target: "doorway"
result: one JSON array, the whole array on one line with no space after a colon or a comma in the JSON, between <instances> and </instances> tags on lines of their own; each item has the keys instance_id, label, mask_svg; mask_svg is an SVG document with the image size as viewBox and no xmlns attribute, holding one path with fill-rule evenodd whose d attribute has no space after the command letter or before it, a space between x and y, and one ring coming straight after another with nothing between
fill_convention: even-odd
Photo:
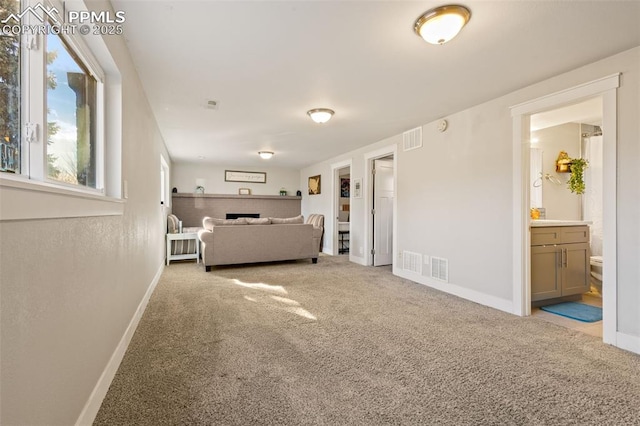
<instances>
[{"instance_id":1,"label":"doorway","mask_svg":"<svg viewBox=\"0 0 640 426\"><path fill-rule=\"evenodd\" d=\"M344 167L335 169L334 176L335 185L334 204L335 208L334 215L335 219L333 245L333 250L334 254L349 256L350 252L351 218L351 205L350 201L351 189L351 166L349 165Z\"/></svg>"},{"instance_id":2,"label":"doorway","mask_svg":"<svg viewBox=\"0 0 640 426\"><path fill-rule=\"evenodd\" d=\"M617 277L616 261L617 257L616 214L617 201L616 192L617 151L616 147L617 135L617 89L620 84L620 74L618 73L512 107L514 152L513 185L513 248L513 312L518 315L525 316L531 315L531 243L530 226L531 222L530 199L531 170L530 166L531 148L530 132L531 116L537 114L598 97L602 100L603 160L603 198L603 262L606 266L603 271L603 282L608 283L602 288L603 316L603 324L602 337L604 342L617 346Z\"/></svg>"},{"instance_id":3,"label":"doorway","mask_svg":"<svg viewBox=\"0 0 640 426\"><path fill-rule=\"evenodd\" d=\"M602 224L603 214L602 195L603 189L602 96L592 98L555 109L530 115L530 198L532 243L531 248L531 280L532 316L569 328L602 338L602 320L597 320L597 311L603 307L602 283L602 253L603 239ZM554 310L563 306L592 312L595 317L586 322L544 311L548 309ZM577 182L571 179L571 169L563 167L564 160L559 157L568 157L573 162L586 161L586 167L583 172L583 184L578 188ZM570 244L543 244L542 237L552 231L577 236ZM565 263L556 263L558 253L564 254ZM585 231L578 235L579 228Z\"/></svg>"},{"instance_id":4,"label":"doorway","mask_svg":"<svg viewBox=\"0 0 640 426\"><path fill-rule=\"evenodd\" d=\"M393 210L395 193L394 192L394 157L392 155L372 160L372 207L371 211L372 219L372 250L373 266L380 266L391 265L393 262Z\"/></svg>"}]
</instances>

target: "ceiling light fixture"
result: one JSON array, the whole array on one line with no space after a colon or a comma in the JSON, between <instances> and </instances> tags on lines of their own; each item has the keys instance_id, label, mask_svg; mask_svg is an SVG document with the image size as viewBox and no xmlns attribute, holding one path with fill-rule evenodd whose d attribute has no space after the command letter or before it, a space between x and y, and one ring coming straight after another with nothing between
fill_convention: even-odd
<instances>
[{"instance_id":1,"label":"ceiling light fixture","mask_svg":"<svg viewBox=\"0 0 640 426\"><path fill-rule=\"evenodd\" d=\"M316 108L308 111L307 113L311 118L314 122L322 124L328 121L333 117L334 111L330 109L324 108Z\"/></svg>"},{"instance_id":2,"label":"ceiling light fixture","mask_svg":"<svg viewBox=\"0 0 640 426\"><path fill-rule=\"evenodd\" d=\"M264 159L270 159L274 154L274 152L268 151L259 151L258 153L261 158Z\"/></svg>"},{"instance_id":3,"label":"ceiling light fixture","mask_svg":"<svg viewBox=\"0 0 640 426\"><path fill-rule=\"evenodd\" d=\"M443 44L449 41L455 37L467 23L470 20L471 14L470 10L463 6L457 5L447 5L431 9L418 18L414 25L414 31L426 41L432 44Z\"/></svg>"}]
</instances>

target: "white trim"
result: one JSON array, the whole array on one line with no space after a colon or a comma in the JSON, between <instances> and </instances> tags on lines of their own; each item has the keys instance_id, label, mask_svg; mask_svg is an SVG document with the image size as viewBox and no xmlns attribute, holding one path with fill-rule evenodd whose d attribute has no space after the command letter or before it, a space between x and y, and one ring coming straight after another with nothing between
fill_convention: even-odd
<instances>
[{"instance_id":1,"label":"white trim","mask_svg":"<svg viewBox=\"0 0 640 426\"><path fill-rule=\"evenodd\" d=\"M373 160L384 157L389 155L393 155L394 192L393 209L393 236L392 243L394 252L392 268L395 272L397 245L397 156L398 147L396 143L364 154L365 166L365 173L363 179L362 189L364 196L365 209L364 210L364 231L363 235L364 243L364 251L365 265L369 266L373 266L373 256L371 255L372 243L372 234L371 230L372 226L370 213L373 205L373 195L371 189L371 177Z\"/></svg>"},{"instance_id":2,"label":"white trim","mask_svg":"<svg viewBox=\"0 0 640 426\"><path fill-rule=\"evenodd\" d=\"M445 283L431 279L430 278L397 268L394 274L398 276L452 295L502 311L509 313L513 313L513 304L511 300L500 298L493 296L451 283Z\"/></svg>"},{"instance_id":3,"label":"white trim","mask_svg":"<svg viewBox=\"0 0 640 426\"><path fill-rule=\"evenodd\" d=\"M617 257L616 253L617 241L616 225L617 197L616 189L617 169L617 118L616 90L620 84L620 72L605 77L523 103L513 106L511 111L513 126L513 212L513 312L523 317L531 314L530 270L529 199L529 148L529 129L530 115L598 96L603 99L603 123L604 169L604 190L603 211L604 234L603 261L609 266L605 268L603 291L603 342L616 345L617 334Z\"/></svg>"},{"instance_id":4,"label":"white trim","mask_svg":"<svg viewBox=\"0 0 640 426\"><path fill-rule=\"evenodd\" d=\"M617 92L615 88L604 93L602 98L603 104L603 158L603 213L603 264L608 265L603 271L603 282L608 283L603 288L603 342L614 345L618 345L616 337L620 335L617 331L617 310L618 302L617 290L618 286L617 273L617 147Z\"/></svg>"},{"instance_id":5,"label":"white trim","mask_svg":"<svg viewBox=\"0 0 640 426\"><path fill-rule=\"evenodd\" d=\"M125 201L96 194L91 194L75 188L65 188L45 182L27 180L21 175L16 176L1 174L0 179L0 217L0 221L13 220L39 219L123 215Z\"/></svg>"},{"instance_id":6,"label":"white trim","mask_svg":"<svg viewBox=\"0 0 640 426\"><path fill-rule=\"evenodd\" d=\"M91 425L95 419L102 403L113 380L127 349L151 296L157 285L164 269L164 264L161 264L133 316L119 343L114 351L86 403L75 424L79 426L82 425Z\"/></svg>"},{"instance_id":7,"label":"white trim","mask_svg":"<svg viewBox=\"0 0 640 426\"><path fill-rule=\"evenodd\" d=\"M564 104L573 103L578 99L596 96L612 89L618 88L621 73L616 73L611 75L585 83L557 92L550 94L525 102L510 107L512 117L540 112L546 110L556 108Z\"/></svg>"},{"instance_id":8,"label":"white trim","mask_svg":"<svg viewBox=\"0 0 640 426\"><path fill-rule=\"evenodd\" d=\"M617 332L616 344L614 345L620 348L640 355L640 336L634 336L619 332Z\"/></svg>"}]
</instances>

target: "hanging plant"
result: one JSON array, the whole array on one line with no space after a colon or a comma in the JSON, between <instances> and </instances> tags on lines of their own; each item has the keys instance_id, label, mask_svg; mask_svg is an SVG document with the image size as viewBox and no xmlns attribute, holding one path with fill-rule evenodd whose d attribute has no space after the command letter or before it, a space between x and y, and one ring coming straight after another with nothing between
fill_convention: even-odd
<instances>
[{"instance_id":1,"label":"hanging plant","mask_svg":"<svg viewBox=\"0 0 640 426\"><path fill-rule=\"evenodd\" d=\"M584 175L584 171L588 166L588 161L584 159L580 158L571 159L570 166L570 177L568 181L568 187L570 191L576 194L583 194L585 190Z\"/></svg>"}]
</instances>

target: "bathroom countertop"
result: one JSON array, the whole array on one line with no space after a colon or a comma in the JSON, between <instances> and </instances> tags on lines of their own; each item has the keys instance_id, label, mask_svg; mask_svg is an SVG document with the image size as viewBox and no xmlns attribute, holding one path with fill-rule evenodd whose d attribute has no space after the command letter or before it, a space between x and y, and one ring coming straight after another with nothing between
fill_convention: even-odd
<instances>
[{"instance_id":1,"label":"bathroom countertop","mask_svg":"<svg viewBox=\"0 0 640 426\"><path fill-rule=\"evenodd\" d=\"M593 223L590 221L568 220L548 220L532 220L530 224L531 227L541 227L562 226L579 226L590 225Z\"/></svg>"}]
</instances>

